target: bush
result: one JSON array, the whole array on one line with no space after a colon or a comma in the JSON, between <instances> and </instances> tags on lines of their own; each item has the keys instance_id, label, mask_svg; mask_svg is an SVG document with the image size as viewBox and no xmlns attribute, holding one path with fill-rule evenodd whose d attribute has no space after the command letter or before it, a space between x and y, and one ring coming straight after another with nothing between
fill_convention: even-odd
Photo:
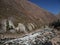
<instances>
[{"instance_id":1,"label":"bush","mask_svg":"<svg viewBox=\"0 0 60 45\"><path fill-rule=\"evenodd\" d=\"M7 19L6 24L6 30L9 31L9 21Z\"/></svg>"},{"instance_id":2,"label":"bush","mask_svg":"<svg viewBox=\"0 0 60 45\"><path fill-rule=\"evenodd\" d=\"M50 26L54 26L52 27L56 28L60 27L60 20L58 18L58 20L53 22L48 25Z\"/></svg>"}]
</instances>

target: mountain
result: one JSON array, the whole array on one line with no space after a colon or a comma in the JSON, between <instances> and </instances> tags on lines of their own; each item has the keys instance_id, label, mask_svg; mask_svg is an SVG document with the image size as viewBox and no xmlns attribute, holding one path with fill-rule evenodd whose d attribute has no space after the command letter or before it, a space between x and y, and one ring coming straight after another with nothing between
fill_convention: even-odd
<instances>
[{"instance_id":1,"label":"mountain","mask_svg":"<svg viewBox=\"0 0 60 45\"><path fill-rule=\"evenodd\" d=\"M45 27L44 25L47 25L52 22L56 20L57 19L55 15L42 8L31 2L27 0L0 0L0 44L3 43L3 45L6 43L4 43L6 38L6 42L8 39L9 41L11 37L11 39L17 38L15 39L16 41L13 41L15 43L16 43L16 44L17 45L21 44L20 43L22 41L23 44L31 43L29 44L34 43L33 45L35 44L36 45L38 44L39 45L41 43L42 44L46 41L44 40L48 41L49 40L50 41L51 40L53 44L54 45L58 44L56 43L60 44L60 37L59 39L60 35L60 32L52 28L51 30L49 27L41 29L40 26L44 26ZM21 40L18 39L20 39L20 36L22 40ZM51 45L49 42L49 44L45 43L48 45L50 44ZM18 42L19 44L18 44L16 42L17 41ZM28 37L27 38L27 39L24 38ZM42 41L39 40L40 38L41 40ZM9 44L13 43L11 42ZM37 39L36 41L34 40ZM27 40L29 41L24 41ZM33 39L33 43L32 41ZM39 41L39 44L38 43ZM8 45L8 43L7 44Z\"/></svg>"},{"instance_id":2,"label":"mountain","mask_svg":"<svg viewBox=\"0 0 60 45\"><path fill-rule=\"evenodd\" d=\"M40 25L44 25L49 23L57 19L56 18L54 15L54 14L51 13L46 10L45 10L42 8L31 2L27 0L0 0L0 21L4 19L11 19L16 26L18 23L28 24L26 23L33 23L37 25L38 28Z\"/></svg>"},{"instance_id":3,"label":"mountain","mask_svg":"<svg viewBox=\"0 0 60 45\"><path fill-rule=\"evenodd\" d=\"M56 16L59 20L60 18L60 14L59 12Z\"/></svg>"}]
</instances>

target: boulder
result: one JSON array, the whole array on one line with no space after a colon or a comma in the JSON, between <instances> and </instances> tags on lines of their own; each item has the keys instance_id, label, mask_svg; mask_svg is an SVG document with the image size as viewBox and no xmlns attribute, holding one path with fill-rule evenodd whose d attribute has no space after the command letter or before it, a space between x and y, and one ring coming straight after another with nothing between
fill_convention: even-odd
<instances>
[{"instance_id":1,"label":"boulder","mask_svg":"<svg viewBox=\"0 0 60 45\"><path fill-rule=\"evenodd\" d=\"M24 24L20 23L18 23L18 25L15 29L18 31L22 32L27 33L26 29Z\"/></svg>"},{"instance_id":2,"label":"boulder","mask_svg":"<svg viewBox=\"0 0 60 45\"><path fill-rule=\"evenodd\" d=\"M35 27L33 23L28 23L27 26L28 30L31 31L35 29Z\"/></svg>"}]
</instances>

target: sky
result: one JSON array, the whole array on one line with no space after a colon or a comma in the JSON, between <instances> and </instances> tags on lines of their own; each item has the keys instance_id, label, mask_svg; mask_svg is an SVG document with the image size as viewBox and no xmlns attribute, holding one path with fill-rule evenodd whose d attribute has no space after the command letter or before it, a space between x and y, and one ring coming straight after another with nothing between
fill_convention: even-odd
<instances>
[{"instance_id":1,"label":"sky","mask_svg":"<svg viewBox=\"0 0 60 45\"><path fill-rule=\"evenodd\" d=\"M60 0L28 0L34 3L44 9L49 11L50 12L54 14L58 14L60 11Z\"/></svg>"}]
</instances>

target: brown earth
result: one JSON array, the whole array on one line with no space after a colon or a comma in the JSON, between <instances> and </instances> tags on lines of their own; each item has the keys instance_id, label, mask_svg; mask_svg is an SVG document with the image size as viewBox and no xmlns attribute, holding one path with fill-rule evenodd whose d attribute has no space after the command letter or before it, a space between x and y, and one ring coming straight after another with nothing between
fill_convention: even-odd
<instances>
[{"instance_id":1,"label":"brown earth","mask_svg":"<svg viewBox=\"0 0 60 45\"><path fill-rule=\"evenodd\" d=\"M3 19L8 19L8 18L13 20L14 24L17 25L17 23L20 23L18 22L26 24L27 23L32 22L30 23L35 23L37 26L38 27L41 25L47 24L57 19L56 18L54 15L54 14L51 13L46 10L45 10L41 8L35 4L27 0L0 0L0 21Z\"/></svg>"}]
</instances>

